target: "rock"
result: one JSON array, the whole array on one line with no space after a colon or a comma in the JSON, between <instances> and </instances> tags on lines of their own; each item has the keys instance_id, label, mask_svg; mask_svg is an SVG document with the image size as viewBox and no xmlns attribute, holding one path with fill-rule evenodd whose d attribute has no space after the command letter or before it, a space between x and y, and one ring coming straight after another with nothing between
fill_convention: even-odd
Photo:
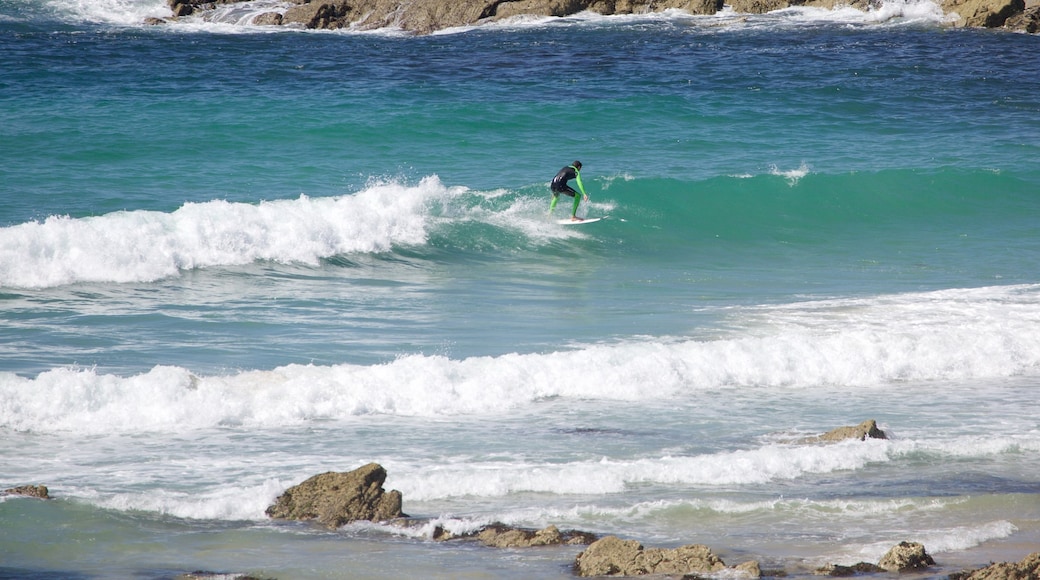
<instances>
[{"instance_id":1,"label":"rock","mask_svg":"<svg viewBox=\"0 0 1040 580\"><path fill-rule=\"evenodd\" d=\"M3 490L0 495L18 495L43 499L50 499L48 487L42 485L25 485Z\"/></svg>"},{"instance_id":2,"label":"rock","mask_svg":"<svg viewBox=\"0 0 1040 580\"><path fill-rule=\"evenodd\" d=\"M808 441L821 441L828 442L839 441L849 439L858 439L862 441L868 438L887 439L886 434L877 427L875 420L871 419L863 422L858 425L841 427L828 432L816 438L809 438Z\"/></svg>"},{"instance_id":3,"label":"rock","mask_svg":"<svg viewBox=\"0 0 1040 580\"><path fill-rule=\"evenodd\" d=\"M529 530L511 527L500 524L492 524L482 529L476 536L478 540L490 547L507 548L521 548L552 545L575 545L592 543L596 538L593 534L571 530L562 533L556 526L551 525L541 530Z\"/></svg>"},{"instance_id":4,"label":"rock","mask_svg":"<svg viewBox=\"0 0 1040 580\"><path fill-rule=\"evenodd\" d=\"M283 24L283 18L282 14L275 12L268 12L258 15L253 19L252 24L258 26L275 26Z\"/></svg>"},{"instance_id":5,"label":"rock","mask_svg":"<svg viewBox=\"0 0 1040 580\"><path fill-rule=\"evenodd\" d=\"M312 2L291 7L284 13L282 20L283 24L299 24L310 29L333 29L342 28L350 25L349 16L351 12L350 7L346 1L338 1L336 2Z\"/></svg>"},{"instance_id":6,"label":"rock","mask_svg":"<svg viewBox=\"0 0 1040 580\"><path fill-rule=\"evenodd\" d=\"M281 15L275 12L263 14L253 21L259 25L287 25L315 29L333 29L352 28L363 30L392 27L420 34L424 34L447 28L474 25L522 15L565 17L587 10L605 15L650 13L670 9L683 10L691 14L714 14L723 7L724 1L739 13L760 13L796 6L810 6L832 9L840 5L864 10L880 4L880 0L406 0L288 0L292 5ZM1035 0L940 0L942 9L959 17L958 24L962 26L1008 27L1018 30L1035 31L1040 24L1040 12L1032 10ZM185 16L239 0L167 0L175 17Z\"/></svg>"},{"instance_id":7,"label":"rock","mask_svg":"<svg viewBox=\"0 0 1040 580\"><path fill-rule=\"evenodd\" d=\"M1029 555L1020 562L1016 563L996 563L981 569L951 574L948 580L1035 580L1040 579L1040 552L1036 552Z\"/></svg>"},{"instance_id":8,"label":"rock","mask_svg":"<svg viewBox=\"0 0 1040 580\"><path fill-rule=\"evenodd\" d=\"M342 473L332 472L316 475L299 484L288 489L265 511L270 518L301 520L315 520L330 528L336 528L350 522L360 520L383 521L406 516L401 512L402 498L399 491L385 492L382 487L386 477L385 469L374 462L351 472Z\"/></svg>"},{"instance_id":9,"label":"rock","mask_svg":"<svg viewBox=\"0 0 1040 580\"><path fill-rule=\"evenodd\" d=\"M822 567L813 572L817 575L823 575L835 577L848 577L860 574L869 574L885 572L885 569L873 564L865 562L861 562L851 566L847 566L832 564Z\"/></svg>"},{"instance_id":10,"label":"rock","mask_svg":"<svg viewBox=\"0 0 1040 580\"><path fill-rule=\"evenodd\" d=\"M951 12L957 14L960 18L956 25L971 27L1003 27L1008 18L1025 10L1025 0L942 0L941 6L945 12Z\"/></svg>"},{"instance_id":11,"label":"rock","mask_svg":"<svg viewBox=\"0 0 1040 580\"><path fill-rule=\"evenodd\" d=\"M1034 33L1040 32L1040 6L1035 6L1031 7L1027 7L1023 13L1017 14L1010 17L1004 22L1004 27L1011 30L1023 32Z\"/></svg>"},{"instance_id":12,"label":"rock","mask_svg":"<svg viewBox=\"0 0 1040 580\"><path fill-rule=\"evenodd\" d=\"M706 546L694 544L673 549L645 548L636 540L622 540L614 536L608 536L593 543L575 559L575 572L581 577L598 576L633 576L651 574L713 574L727 569L725 563ZM760 573L757 563L750 562L733 569L749 576Z\"/></svg>"},{"instance_id":13,"label":"rock","mask_svg":"<svg viewBox=\"0 0 1040 580\"><path fill-rule=\"evenodd\" d=\"M265 580L258 577L246 574L207 572L209 571L197 571L179 575L174 580Z\"/></svg>"},{"instance_id":14,"label":"rock","mask_svg":"<svg viewBox=\"0 0 1040 580\"><path fill-rule=\"evenodd\" d=\"M920 543L904 541L887 552L878 563L879 567L890 572L904 572L919 571L935 565L935 561L927 553L924 546Z\"/></svg>"}]
</instances>

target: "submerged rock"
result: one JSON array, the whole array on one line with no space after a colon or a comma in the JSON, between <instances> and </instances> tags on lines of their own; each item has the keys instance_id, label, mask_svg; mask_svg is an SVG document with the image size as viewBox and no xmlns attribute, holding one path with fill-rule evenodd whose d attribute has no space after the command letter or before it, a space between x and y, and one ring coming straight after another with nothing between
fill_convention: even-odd
<instances>
[{"instance_id":1,"label":"submerged rock","mask_svg":"<svg viewBox=\"0 0 1040 580\"><path fill-rule=\"evenodd\" d=\"M402 498L400 491L385 492L382 486L386 478L386 470L375 462L350 472L329 472L313 476L300 484L289 488L265 511L269 517L281 519L304 520L315 520L331 529L357 520L382 521L405 517L401 510Z\"/></svg>"},{"instance_id":2,"label":"submerged rock","mask_svg":"<svg viewBox=\"0 0 1040 580\"><path fill-rule=\"evenodd\" d=\"M581 577L600 576L638 576L650 574L714 574L728 570L732 570L747 577L759 577L761 573L757 562L748 562L734 568L728 568L723 561L706 546L697 544L683 546L673 549L645 548L636 540L622 540L614 536L608 536L593 543L575 559L575 572Z\"/></svg>"},{"instance_id":3,"label":"submerged rock","mask_svg":"<svg viewBox=\"0 0 1040 580\"><path fill-rule=\"evenodd\" d=\"M834 564L830 564L814 571L814 574L836 577L848 577L860 574L870 574L884 572L886 570L876 565L865 562L862 562L849 566Z\"/></svg>"}]
</instances>

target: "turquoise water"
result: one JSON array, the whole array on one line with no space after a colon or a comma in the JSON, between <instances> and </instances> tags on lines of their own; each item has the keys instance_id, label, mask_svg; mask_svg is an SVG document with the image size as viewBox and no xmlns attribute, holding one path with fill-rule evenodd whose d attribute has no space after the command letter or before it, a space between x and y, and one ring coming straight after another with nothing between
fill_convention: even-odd
<instances>
[{"instance_id":1,"label":"turquoise water","mask_svg":"<svg viewBox=\"0 0 1040 580\"><path fill-rule=\"evenodd\" d=\"M328 33L255 28L239 22L255 5L234 6L220 20L144 28L136 22L165 12L163 1L0 2L0 433L0 489L30 483L49 485L54 502L0 497L0 578L165 578L197 568L286 578L568 578L577 547L516 551L431 541L434 523L462 532L495 520L528 527L558 526L637 539L651 547L706 542L731 565L753 558L798 578L824 562L874 561L900 540L922 541L938 562L934 577L994 560L1021 559L1040 542L1040 419L1034 406L1040 377L1040 137L1037 36L947 28L933 4L890 2L872 12L795 9L760 15L598 17L528 20L412 38L393 31ZM334 531L269 522L263 511L283 489L321 471L353 469L371 460L383 464L408 513L430 523L413 530L365 524ZM591 197L578 214L608 219L575 228L547 220L548 180L576 158ZM822 446L797 443L802 437L875 418L891 439Z\"/></svg>"}]
</instances>

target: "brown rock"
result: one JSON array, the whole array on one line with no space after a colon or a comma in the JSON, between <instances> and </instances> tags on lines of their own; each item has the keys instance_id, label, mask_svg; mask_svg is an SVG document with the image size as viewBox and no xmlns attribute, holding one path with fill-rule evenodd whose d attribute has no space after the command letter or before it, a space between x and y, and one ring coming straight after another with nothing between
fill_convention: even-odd
<instances>
[{"instance_id":1,"label":"brown rock","mask_svg":"<svg viewBox=\"0 0 1040 580\"><path fill-rule=\"evenodd\" d=\"M974 27L1002 27L1008 18L1025 10L1025 0L943 0L941 6L945 12L957 14L960 18L956 24L961 26Z\"/></svg>"},{"instance_id":2,"label":"brown rock","mask_svg":"<svg viewBox=\"0 0 1040 580\"><path fill-rule=\"evenodd\" d=\"M904 541L887 552L878 563L879 567L891 572L907 572L923 570L930 566L934 566L935 562L920 543Z\"/></svg>"},{"instance_id":3,"label":"brown rock","mask_svg":"<svg viewBox=\"0 0 1040 580\"><path fill-rule=\"evenodd\" d=\"M814 440L828 442L839 441L849 439L858 439L862 441L869 437L879 439L887 439L886 434L877 427L875 420L871 419L863 422L858 425L841 427L828 432L814 439L810 437L810 441Z\"/></svg>"},{"instance_id":4,"label":"brown rock","mask_svg":"<svg viewBox=\"0 0 1040 580\"><path fill-rule=\"evenodd\" d=\"M1004 27L1012 30L1031 33L1035 33L1040 32L1040 6L1027 7L1024 12L1010 17L1004 22Z\"/></svg>"},{"instance_id":5,"label":"brown rock","mask_svg":"<svg viewBox=\"0 0 1040 580\"><path fill-rule=\"evenodd\" d=\"M399 491L384 492L382 487L387 473L379 464L371 463L351 472L342 473L332 472L317 475L285 491L265 512L269 517L282 519L305 520L315 520L331 528L335 528L357 520L383 521L405 516L401 513L402 499Z\"/></svg>"},{"instance_id":6,"label":"brown rock","mask_svg":"<svg viewBox=\"0 0 1040 580\"><path fill-rule=\"evenodd\" d=\"M0 495L18 495L43 499L50 499L48 487L42 485L26 485L7 489L0 492Z\"/></svg>"},{"instance_id":7,"label":"brown rock","mask_svg":"<svg viewBox=\"0 0 1040 580\"><path fill-rule=\"evenodd\" d=\"M688 545L673 549L645 548L636 540L622 540L614 536L608 536L593 543L576 558L575 571L579 576L634 576L650 574L704 574L715 573L726 569L726 564L705 545ZM747 575L760 573L757 563L748 562L736 568Z\"/></svg>"},{"instance_id":8,"label":"brown rock","mask_svg":"<svg viewBox=\"0 0 1040 580\"><path fill-rule=\"evenodd\" d=\"M283 18L281 14L276 12L268 12L258 15L253 19L252 24L258 26L275 26L283 24Z\"/></svg>"},{"instance_id":9,"label":"brown rock","mask_svg":"<svg viewBox=\"0 0 1040 580\"><path fill-rule=\"evenodd\" d=\"M1016 563L996 563L981 569L952 574L949 580L1040 580L1040 552L1036 552L1029 555L1020 562Z\"/></svg>"},{"instance_id":10,"label":"brown rock","mask_svg":"<svg viewBox=\"0 0 1040 580\"><path fill-rule=\"evenodd\" d=\"M677 8L693 14L713 14L723 7L723 0L406 0L291 0L293 5L281 16L273 12L259 16L254 23L272 25L283 24L315 29L355 28L364 30L391 27L421 34L452 27L473 25L520 15L532 15L564 17L588 10L606 15L645 13ZM962 26L1009 27L1017 30L1036 31L1040 26L1040 11L1030 11L1036 0L940 0L943 11L959 15L958 24ZM879 4L881 0L727 0L736 12L761 13L793 6L812 6L831 9L838 5L848 5L863 10ZM239 0L167 0L175 17L186 16L200 11L211 10L217 5Z\"/></svg>"},{"instance_id":11,"label":"brown rock","mask_svg":"<svg viewBox=\"0 0 1040 580\"><path fill-rule=\"evenodd\" d=\"M595 536L589 533L570 530L562 533L554 524L542 530L529 530L511 527L500 524L492 524L482 529L477 535L477 539L489 547L510 548L521 548L552 545L564 545L589 544L595 540Z\"/></svg>"}]
</instances>

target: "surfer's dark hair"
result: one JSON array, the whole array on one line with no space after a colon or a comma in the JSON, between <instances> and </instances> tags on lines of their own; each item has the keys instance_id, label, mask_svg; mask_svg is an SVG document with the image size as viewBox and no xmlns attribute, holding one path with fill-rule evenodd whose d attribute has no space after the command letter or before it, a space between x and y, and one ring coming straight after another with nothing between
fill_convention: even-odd
<instances>
[{"instance_id":1,"label":"surfer's dark hair","mask_svg":"<svg viewBox=\"0 0 1040 580\"><path fill-rule=\"evenodd\" d=\"M582 163L580 161L576 160L572 164L575 169L579 169L582 167Z\"/></svg>"}]
</instances>

